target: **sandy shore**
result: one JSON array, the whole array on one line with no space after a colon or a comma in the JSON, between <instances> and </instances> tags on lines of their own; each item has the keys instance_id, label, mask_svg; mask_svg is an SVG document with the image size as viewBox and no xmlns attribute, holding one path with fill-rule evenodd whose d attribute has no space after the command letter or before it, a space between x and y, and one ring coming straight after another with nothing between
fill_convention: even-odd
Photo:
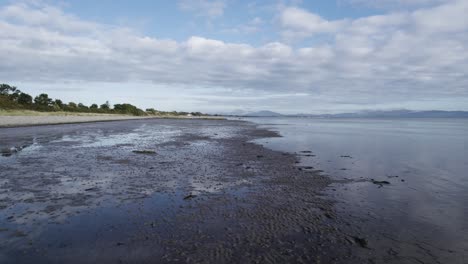
<instances>
[{"instance_id":1,"label":"sandy shore","mask_svg":"<svg viewBox=\"0 0 468 264\"><path fill-rule=\"evenodd\" d=\"M278 136L273 132L256 128L252 123L222 120L172 120L152 119L69 126L49 126L0 129L0 148L5 150L0 158L0 256L1 263L258 263L351 263L364 263L358 253L369 254L368 250L354 243L354 237L362 236L353 232L346 234L339 231L340 224L333 210L333 203L320 197L320 193L331 181L311 168L298 168L296 155L272 151L249 141L257 138Z\"/></svg>"},{"instance_id":2,"label":"sandy shore","mask_svg":"<svg viewBox=\"0 0 468 264\"><path fill-rule=\"evenodd\" d=\"M171 117L141 116L113 115L106 115L55 115L33 116L0 116L0 127L20 127L29 126L48 125L67 124L80 123L99 122L112 121L135 120L157 118L187 118L185 117Z\"/></svg>"},{"instance_id":3,"label":"sandy shore","mask_svg":"<svg viewBox=\"0 0 468 264\"><path fill-rule=\"evenodd\" d=\"M265 148L254 140L279 136L274 132L260 128L251 123L231 120L148 119L120 122L87 123L74 125L42 126L0 129L0 263L238 263L466 263L466 250L448 251L440 260L427 245L418 240L394 240L393 236L409 230L404 224L397 232L387 226L390 219L382 221L371 210L361 214L342 213L345 207L359 206L360 201L351 200L349 204L343 204L329 195L352 187L350 180L332 180L317 169L299 161L306 156L312 155L311 149L304 145L293 153L284 153ZM364 179L353 184L366 184ZM371 225L376 225L377 229L367 229Z\"/></svg>"},{"instance_id":4,"label":"sandy shore","mask_svg":"<svg viewBox=\"0 0 468 264\"><path fill-rule=\"evenodd\" d=\"M149 117L127 116L105 115L100 115L98 116L0 116L0 127L14 127L27 126L46 125L59 124L82 123L88 122L109 121L116 121L123 120L142 119Z\"/></svg>"}]
</instances>

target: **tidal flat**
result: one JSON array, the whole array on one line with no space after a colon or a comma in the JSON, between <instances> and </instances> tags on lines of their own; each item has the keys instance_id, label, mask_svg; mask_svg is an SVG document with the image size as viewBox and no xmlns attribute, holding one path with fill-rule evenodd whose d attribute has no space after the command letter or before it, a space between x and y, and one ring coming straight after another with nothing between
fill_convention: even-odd
<instances>
[{"instance_id":1,"label":"tidal flat","mask_svg":"<svg viewBox=\"0 0 468 264\"><path fill-rule=\"evenodd\" d=\"M337 214L334 200L326 195L326 189L337 183L346 184L347 180L333 179L313 167L300 166L299 155L269 149L258 143L258 139L280 137L279 134L249 122L226 120L174 120L150 119L113 122L0 129L0 263L384 263L414 263L415 259L399 258L398 252L374 248L368 234L353 226L362 224L362 220ZM303 149L302 155L312 155L310 149ZM429 257L425 263L432 263Z\"/></svg>"}]
</instances>

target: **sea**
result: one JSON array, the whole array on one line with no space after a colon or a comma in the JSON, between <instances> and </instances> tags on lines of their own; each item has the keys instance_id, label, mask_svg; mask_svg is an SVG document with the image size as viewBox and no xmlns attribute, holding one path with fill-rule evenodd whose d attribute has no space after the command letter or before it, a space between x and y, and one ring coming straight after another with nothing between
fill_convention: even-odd
<instances>
[{"instance_id":1,"label":"sea","mask_svg":"<svg viewBox=\"0 0 468 264\"><path fill-rule=\"evenodd\" d=\"M277 131L282 137L261 139L256 142L272 149L297 154L302 162L297 166L309 166L336 181L324 192L323 196L336 202L336 210L349 227L348 232L357 232L369 242L369 248L384 250L389 254L397 255L409 263L468 263L468 119L434 119L426 118L372 119L362 118L358 119L277 117L263 118L243 118L258 124L262 127Z\"/></svg>"}]
</instances>

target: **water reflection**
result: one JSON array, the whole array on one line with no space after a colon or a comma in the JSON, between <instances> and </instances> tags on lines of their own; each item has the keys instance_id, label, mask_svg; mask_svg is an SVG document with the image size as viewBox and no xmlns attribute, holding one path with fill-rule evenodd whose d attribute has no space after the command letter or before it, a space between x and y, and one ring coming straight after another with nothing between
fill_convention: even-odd
<instances>
[{"instance_id":1,"label":"water reflection","mask_svg":"<svg viewBox=\"0 0 468 264\"><path fill-rule=\"evenodd\" d=\"M322 170L335 179L352 179L354 183L333 185L328 195L339 201L338 209L345 215L350 214L363 220L366 224L360 226L365 234L373 233L376 238L375 247L379 246L378 238L386 237L386 242L391 241L404 249L410 247L406 242L428 250L417 249L424 254L435 254L439 260L450 259L451 251L466 255L468 247L468 179L466 172L468 168L468 120L442 119L403 119L399 120L341 119L257 118L249 119L279 132L284 137L258 141L271 148L289 152L312 151L316 156L306 156L301 154L302 166L312 166ZM378 181L389 181L389 185L373 185L371 179ZM383 246L388 247L388 243L381 241Z\"/></svg>"}]
</instances>

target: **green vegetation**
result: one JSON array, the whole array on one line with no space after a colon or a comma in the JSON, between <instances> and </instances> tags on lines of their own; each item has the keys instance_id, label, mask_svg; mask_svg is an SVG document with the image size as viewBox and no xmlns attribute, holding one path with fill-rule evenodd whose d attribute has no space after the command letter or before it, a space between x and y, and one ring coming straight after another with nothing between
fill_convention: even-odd
<instances>
[{"instance_id":1,"label":"green vegetation","mask_svg":"<svg viewBox=\"0 0 468 264\"><path fill-rule=\"evenodd\" d=\"M87 113L110 114L130 115L139 116L146 116L150 115L159 116L185 116L189 115L196 116L202 116L203 114L199 112L170 112L160 111L150 108L145 111L133 105L125 103L121 104L115 104L113 107L107 102L98 106L98 104L93 104L89 107L81 103L70 102L66 103L59 99L53 99L48 96L48 94L43 93L35 97L21 91L15 87L7 84L0 84L0 110L7 112L11 112L14 110L17 112L40 111L38 112L75 113Z\"/></svg>"}]
</instances>

